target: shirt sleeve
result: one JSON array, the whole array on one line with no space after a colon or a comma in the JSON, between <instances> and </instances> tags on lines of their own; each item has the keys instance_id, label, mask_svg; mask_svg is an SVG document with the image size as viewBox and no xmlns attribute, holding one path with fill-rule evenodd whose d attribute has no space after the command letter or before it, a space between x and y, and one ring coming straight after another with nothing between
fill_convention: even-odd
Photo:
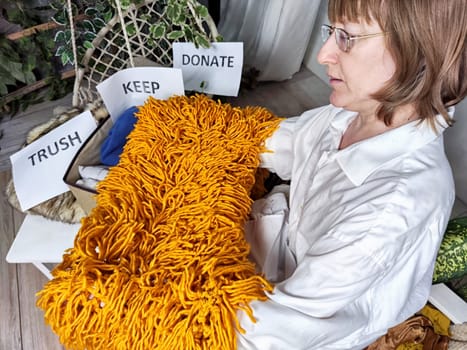
<instances>
[{"instance_id":1,"label":"shirt sleeve","mask_svg":"<svg viewBox=\"0 0 467 350\"><path fill-rule=\"evenodd\" d=\"M288 180L290 179L292 167L290 165L293 161L293 136L296 123L299 117L291 117L293 118L284 119L280 124L279 128L273 135L266 140L265 145L266 151L260 155L260 166L267 169L271 172L275 173L284 180Z\"/></svg>"},{"instance_id":2,"label":"shirt sleeve","mask_svg":"<svg viewBox=\"0 0 467 350\"><path fill-rule=\"evenodd\" d=\"M340 109L336 108L331 105L320 107L304 112L302 115L285 119L281 122L277 131L270 137L266 140L265 145L266 151L260 155L260 166L267 169L271 172L276 173L282 180L290 180L296 158L300 159L313 148L313 146L317 141L320 134L329 123L332 118Z\"/></svg>"}]
</instances>

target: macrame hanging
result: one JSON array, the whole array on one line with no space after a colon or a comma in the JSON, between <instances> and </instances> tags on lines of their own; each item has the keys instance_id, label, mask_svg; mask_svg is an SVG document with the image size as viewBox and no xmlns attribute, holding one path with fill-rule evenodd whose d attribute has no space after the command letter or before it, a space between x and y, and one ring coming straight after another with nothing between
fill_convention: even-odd
<instances>
[{"instance_id":1,"label":"macrame hanging","mask_svg":"<svg viewBox=\"0 0 467 350\"><path fill-rule=\"evenodd\" d=\"M73 106L83 106L100 101L100 97L96 89L96 85L120 70L141 65L150 65L172 67L173 62L172 53L172 42L176 41L185 42L192 40L184 31L178 31L182 35L175 40L171 40L164 36L155 39L151 31L151 25L163 24L167 32L179 29L179 26L169 21L167 13L168 9L167 1L146 0L137 5L132 3L127 9L123 10L119 0L116 0L117 14L100 31L92 43L93 47L87 50L79 66L75 65L76 75L73 98ZM191 15L186 17L194 18L194 23L186 23L211 42L216 41L219 36L216 25L208 13L201 17L196 10L199 3L194 0L186 0L187 8ZM131 27L131 33L126 29ZM72 17L69 23L73 23Z\"/></svg>"}]
</instances>

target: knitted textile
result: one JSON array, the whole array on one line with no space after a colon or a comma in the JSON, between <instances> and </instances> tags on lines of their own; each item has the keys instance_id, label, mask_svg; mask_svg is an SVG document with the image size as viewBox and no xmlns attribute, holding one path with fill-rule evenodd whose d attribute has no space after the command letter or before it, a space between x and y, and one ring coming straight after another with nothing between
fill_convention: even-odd
<instances>
[{"instance_id":1,"label":"knitted textile","mask_svg":"<svg viewBox=\"0 0 467 350\"><path fill-rule=\"evenodd\" d=\"M278 126L280 119L261 107L234 108L228 104L213 101L202 94L190 97L177 96L165 101L151 98L135 114L138 120L126 143L118 165L111 168L107 177L98 185L97 205L83 221L73 247L64 255L63 260L53 271L53 277L38 294L37 305L45 311L45 318L68 349L142 349L234 349L236 345L235 329L241 331L236 315L237 310L244 310L254 319L248 303L253 300L265 300L264 290L271 290L271 285L261 276L256 273L254 264L248 259L249 247L245 240L243 227L252 203L250 193L255 181L255 172L259 164L259 153L264 151L264 141Z\"/></svg>"},{"instance_id":2,"label":"knitted textile","mask_svg":"<svg viewBox=\"0 0 467 350\"><path fill-rule=\"evenodd\" d=\"M109 131L108 135L101 145L100 156L101 163L108 166L114 166L118 164L120 156L126 143L127 136L132 131L137 120L134 114L138 112L138 108L134 106L124 111L117 119Z\"/></svg>"}]
</instances>

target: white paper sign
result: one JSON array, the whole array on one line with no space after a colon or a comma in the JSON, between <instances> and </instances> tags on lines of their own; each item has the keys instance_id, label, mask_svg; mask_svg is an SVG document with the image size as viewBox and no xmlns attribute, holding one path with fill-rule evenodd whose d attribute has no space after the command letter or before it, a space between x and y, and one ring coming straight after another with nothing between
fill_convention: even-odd
<instances>
[{"instance_id":1,"label":"white paper sign","mask_svg":"<svg viewBox=\"0 0 467 350\"><path fill-rule=\"evenodd\" d=\"M184 95L184 87L181 69L162 67L136 67L122 70L116 73L96 86L111 117L114 121L127 109L133 106L140 106L151 96L160 99L166 99L174 95Z\"/></svg>"},{"instance_id":2,"label":"white paper sign","mask_svg":"<svg viewBox=\"0 0 467 350\"><path fill-rule=\"evenodd\" d=\"M237 96L239 90L242 72L243 62L243 42L226 42L224 43L211 43L210 48L196 48L193 43L173 43L173 67L182 69L185 88L186 90L228 96Z\"/></svg>"},{"instance_id":3,"label":"white paper sign","mask_svg":"<svg viewBox=\"0 0 467 350\"><path fill-rule=\"evenodd\" d=\"M69 190L68 186L63 182L63 176L66 170L76 153L85 141L98 125L89 110L74 117L62 125L56 128L19 151L10 156L14 184L16 193L22 210L27 210L34 206Z\"/></svg>"}]
</instances>

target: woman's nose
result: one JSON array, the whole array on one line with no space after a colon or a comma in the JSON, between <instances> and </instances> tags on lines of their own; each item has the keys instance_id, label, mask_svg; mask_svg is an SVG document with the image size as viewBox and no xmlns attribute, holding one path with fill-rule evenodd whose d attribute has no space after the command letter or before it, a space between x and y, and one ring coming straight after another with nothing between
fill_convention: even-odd
<instances>
[{"instance_id":1,"label":"woman's nose","mask_svg":"<svg viewBox=\"0 0 467 350\"><path fill-rule=\"evenodd\" d=\"M323 65L336 63L337 61L338 48L334 38L334 34L333 33L323 44L317 55L317 60L319 63Z\"/></svg>"}]
</instances>

